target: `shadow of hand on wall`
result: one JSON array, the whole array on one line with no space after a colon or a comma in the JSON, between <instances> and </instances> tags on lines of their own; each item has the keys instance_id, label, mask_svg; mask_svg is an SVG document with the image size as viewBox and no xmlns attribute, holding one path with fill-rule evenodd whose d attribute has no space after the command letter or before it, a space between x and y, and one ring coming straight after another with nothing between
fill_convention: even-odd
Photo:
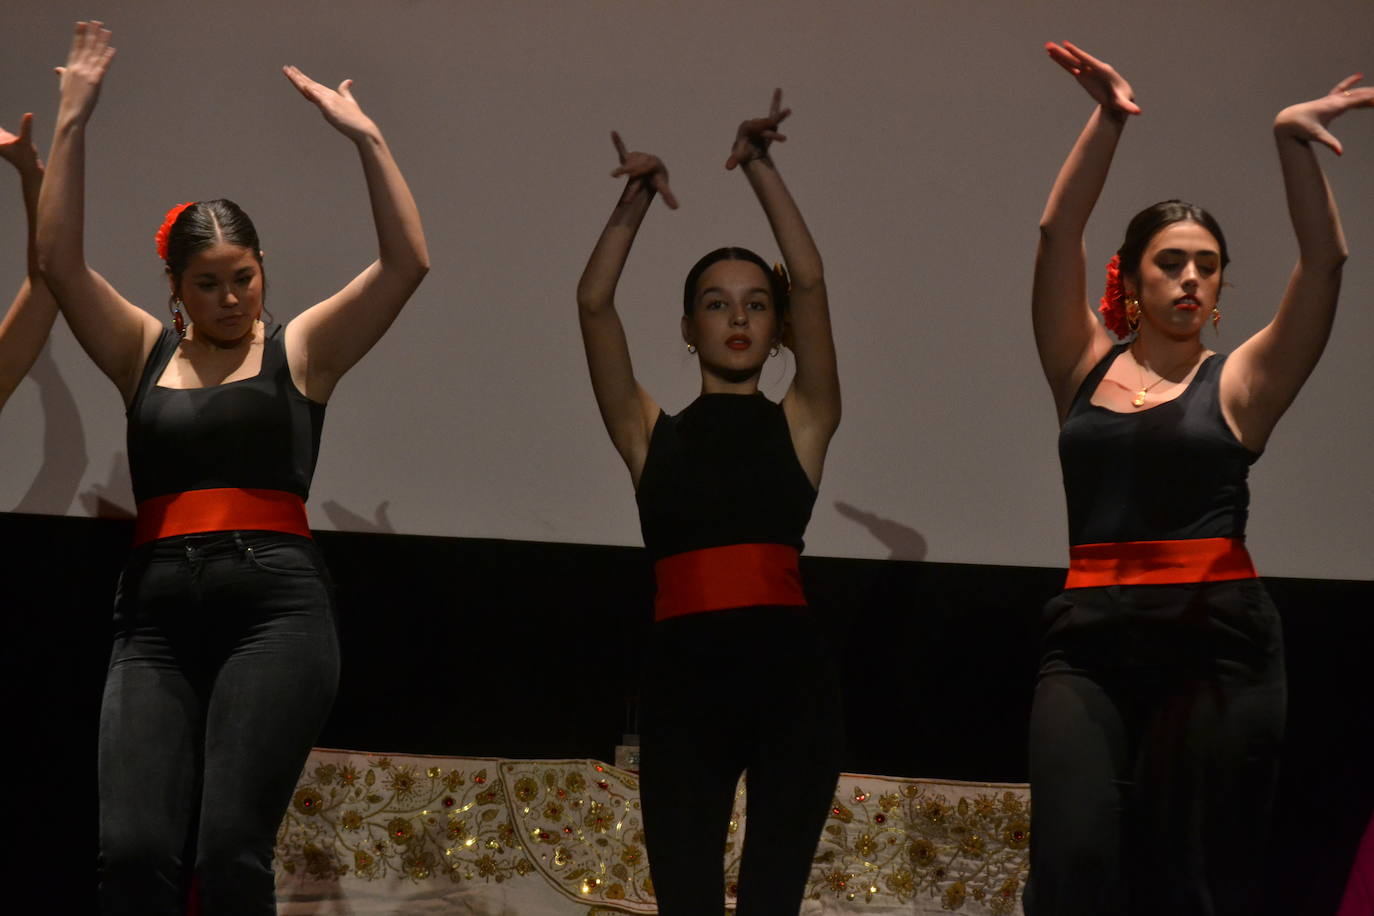
<instances>
[{"instance_id":1,"label":"shadow of hand on wall","mask_svg":"<svg viewBox=\"0 0 1374 916\"><path fill-rule=\"evenodd\" d=\"M369 519L345 507L335 500L327 500L321 506L337 530L345 531L375 533L396 533L393 525L389 518L389 500L382 501L374 511L374 519Z\"/></svg>"},{"instance_id":2,"label":"shadow of hand on wall","mask_svg":"<svg viewBox=\"0 0 1374 916\"><path fill-rule=\"evenodd\" d=\"M99 518L120 519L133 519L135 515L131 508L126 508L132 501L132 485L127 456L123 451L115 454L112 460L107 484L95 484L80 494L80 500L87 513Z\"/></svg>"},{"instance_id":3,"label":"shadow of hand on wall","mask_svg":"<svg viewBox=\"0 0 1374 916\"><path fill-rule=\"evenodd\" d=\"M43 451L42 465L25 493L11 511L19 513L42 513L65 514L71 506L89 462L84 432L76 402L70 387L60 373L51 352L51 345L46 345L27 376L38 386L41 410L44 416Z\"/></svg>"},{"instance_id":4,"label":"shadow of hand on wall","mask_svg":"<svg viewBox=\"0 0 1374 916\"><path fill-rule=\"evenodd\" d=\"M900 523L841 501L835 501L834 506L841 515L858 523L869 530L872 535L889 550L888 559L916 561L923 560L928 552L928 543L921 533Z\"/></svg>"}]
</instances>

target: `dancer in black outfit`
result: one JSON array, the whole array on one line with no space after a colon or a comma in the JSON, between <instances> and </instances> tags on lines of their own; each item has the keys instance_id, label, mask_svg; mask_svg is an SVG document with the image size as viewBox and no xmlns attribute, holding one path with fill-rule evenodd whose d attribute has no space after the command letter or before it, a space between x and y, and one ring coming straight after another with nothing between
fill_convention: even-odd
<instances>
[{"instance_id":1,"label":"dancer in black outfit","mask_svg":"<svg viewBox=\"0 0 1374 916\"><path fill-rule=\"evenodd\" d=\"M687 276L684 292L683 340L700 361L703 394L680 414L669 417L636 381L613 296L634 236L656 193L676 207L661 160L630 151L612 134L628 182L578 284L579 315L593 386L602 417L636 487L645 544L655 564L658 591L642 713L642 799L650 869L663 916L703 916L724 910L723 856L735 786L741 771L748 772L748 821L737 896L738 915L797 914L838 775L842 742L837 681L825 657L823 635L808 613L796 565L828 444L840 420L840 395L820 256L767 151L785 117L777 92L768 116L742 123L726 166L742 168L764 209L792 279L743 248L722 248L702 258ZM760 371L785 340L796 356L795 379L779 405L757 392Z\"/></svg>"},{"instance_id":2,"label":"dancer in black outfit","mask_svg":"<svg viewBox=\"0 0 1374 916\"><path fill-rule=\"evenodd\" d=\"M37 205L43 177L43 166L31 137L33 114L24 114L17 136L0 127L0 156L15 167L20 177L27 228L26 262L27 276L0 323L0 408L2 408L34 363L47 339L57 313L57 304L38 270L35 240Z\"/></svg>"},{"instance_id":3,"label":"dancer in black outfit","mask_svg":"<svg viewBox=\"0 0 1374 916\"><path fill-rule=\"evenodd\" d=\"M305 509L327 399L340 377L380 338L426 273L427 255L417 208L378 129L353 99L347 80L335 92L286 67L286 77L359 150L376 224L380 257L346 287L282 327L263 323L263 256L252 222L229 200L208 201L173 207L156 238L169 282L174 331L127 301L85 265L82 240L84 133L114 51L99 23L79 23L62 80L62 98L51 163L39 203L39 263L81 345L120 390L127 407L130 463L138 509L135 544L116 595L114 644L101 714L99 763L101 904L104 913L171 914L183 911L183 856L191 831L203 914L275 914L272 854L277 827L336 688L338 655L328 577L310 535Z\"/></svg>"},{"instance_id":4,"label":"dancer in black outfit","mask_svg":"<svg viewBox=\"0 0 1374 916\"><path fill-rule=\"evenodd\" d=\"M1207 212L1179 201L1164 201L1136 215L1110 268L1101 312L1119 344L1095 320L1087 301L1082 235L1125 123L1140 111L1125 80L1108 65L1066 42L1046 49L1099 103L1057 178L1043 217L1033 296L1033 331L1061 424L1060 448L1069 513L1071 561L1066 590L1045 608L1047 631L1031 721L1030 771L1034 808L1030 881L1023 899L1027 916L1124 914L1234 916L1254 913L1285 707L1280 622L1244 547L1249 469L1320 356L1332 324L1346 249L1334 202L1311 146L1313 140L1341 151L1325 125L1345 111L1374 103L1374 91L1347 78L1324 97L1280 111L1273 126L1300 257L1274 321L1226 356L1210 352L1200 339L1205 325L1219 323L1222 275L1229 258L1221 229Z\"/></svg>"}]
</instances>

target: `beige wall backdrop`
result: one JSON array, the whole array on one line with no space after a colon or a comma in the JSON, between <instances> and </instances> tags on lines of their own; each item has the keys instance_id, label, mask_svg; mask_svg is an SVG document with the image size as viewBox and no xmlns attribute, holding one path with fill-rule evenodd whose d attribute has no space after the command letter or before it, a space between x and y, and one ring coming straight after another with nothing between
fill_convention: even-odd
<instances>
[{"instance_id":1,"label":"beige wall backdrop","mask_svg":"<svg viewBox=\"0 0 1374 916\"><path fill-rule=\"evenodd\" d=\"M326 83L353 77L357 96L386 133L422 208L435 269L388 336L339 387L330 406L310 510L317 528L615 544L640 543L629 479L598 422L577 333L573 287L618 192L609 129L667 160L682 209L649 213L618 295L640 381L674 411L696 395L699 375L677 339L679 289L684 271L703 251L729 242L777 253L744 179L722 168L737 121L762 111L775 84L795 111L776 158L818 239L828 272L845 394L845 420L832 448L807 545L811 554L1048 566L1064 564L1065 526L1052 405L1031 344L1027 302L1038 216L1055 171L1093 104L1041 51L1044 40L1070 38L1113 63L1132 81L1145 114L1131 123L1087 238L1091 287L1136 209L1175 195L1208 206L1226 229L1233 256L1218 349L1229 350L1272 316L1295 256L1269 126L1280 107L1321 94L1345 74L1374 66L1374 5L1365 0L1198 2L626 2L400 0L43 2L0 9L0 125L33 109L46 149L57 98L51 68L62 61L75 17L105 18L119 50L89 136L87 258L132 300L163 316L166 292L151 238L167 206L186 199L233 197L256 219L267 255L270 309L282 320L336 290L376 252L357 156L284 81L278 67L292 62ZM1322 362L1254 471L1251 545L1267 574L1365 579L1374 576L1374 369L1374 110L1338 121L1345 157L1319 153L1340 201L1351 251L1335 334ZM0 417L0 510L81 515L131 509L119 397L59 324L45 357ZM0 286L16 287L23 276L23 230L17 181L0 174ZM765 369L765 391L780 398L791 366L785 357ZM720 485L747 487L755 467Z\"/></svg>"}]
</instances>

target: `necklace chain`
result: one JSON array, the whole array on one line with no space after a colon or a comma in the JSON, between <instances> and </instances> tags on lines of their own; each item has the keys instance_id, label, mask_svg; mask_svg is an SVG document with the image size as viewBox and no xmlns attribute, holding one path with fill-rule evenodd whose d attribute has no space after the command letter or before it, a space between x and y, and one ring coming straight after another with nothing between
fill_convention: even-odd
<instances>
[{"instance_id":1,"label":"necklace chain","mask_svg":"<svg viewBox=\"0 0 1374 916\"><path fill-rule=\"evenodd\" d=\"M1144 379L1144 366L1137 357L1133 348L1132 356L1137 365L1138 375L1141 384L1131 402L1133 406L1139 408L1144 406L1148 392L1167 378L1173 372L1196 359L1196 355L1190 356L1187 361L1181 362L1168 372L1162 373L1152 382L1146 385Z\"/></svg>"}]
</instances>

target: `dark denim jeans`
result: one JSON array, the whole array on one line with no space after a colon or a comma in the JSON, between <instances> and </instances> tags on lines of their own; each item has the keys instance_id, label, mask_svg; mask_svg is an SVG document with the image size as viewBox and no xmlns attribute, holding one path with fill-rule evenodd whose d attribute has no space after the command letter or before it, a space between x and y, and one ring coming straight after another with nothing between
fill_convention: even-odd
<instances>
[{"instance_id":1,"label":"dark denim jeans","mask_svg":"<svg viewBox=\"0 0 1374 916\"><path fill-rule=\"evenodd\" d=\"M114 609L114 643L101 712L99 757L101 906L104 914L170 914L182 912L187 874L183 857L192 848L204 916L275 914L273 850L276 833L310 749L329 712L337 685L339 661L331 584L316 545L307 538L269 532L228 532L163 539L136 549L121 578Z\"/></svg>"}]
</instances>

